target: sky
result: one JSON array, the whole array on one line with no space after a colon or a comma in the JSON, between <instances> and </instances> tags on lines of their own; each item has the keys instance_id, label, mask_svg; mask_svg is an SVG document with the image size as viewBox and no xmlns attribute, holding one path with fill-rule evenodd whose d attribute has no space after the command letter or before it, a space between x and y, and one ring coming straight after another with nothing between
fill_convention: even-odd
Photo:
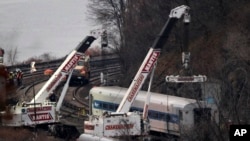
<instances>
[{"instance_id":1,"label":"sky","mask_svg":"<svg viewBox=\"0 0 250 141\"><path fill-rule=\"evenodd\" d=\"M96 26L92 20L88 19L87 14L87 9L88 0L0 0L0 47L5 49L5 53L8 50L17 48L17 61L21 62L35 56L39 56L45 53L49 53L53 56L58 58L67 55L71 51L89 34L90 30Z\"/></svg>"}]
</instances>

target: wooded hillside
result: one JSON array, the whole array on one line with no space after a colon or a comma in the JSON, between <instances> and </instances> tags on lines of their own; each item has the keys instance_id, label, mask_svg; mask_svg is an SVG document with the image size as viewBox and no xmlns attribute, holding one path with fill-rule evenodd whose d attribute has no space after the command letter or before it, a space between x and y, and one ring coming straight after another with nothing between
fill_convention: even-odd
<instances>
[{"instance_id":1,"label":"wooded hillside","mask_svg":"<svg viewBox=\"0 0 250 141\"><path fill-rule=\"evenodd\" d=\"M154 40L167 20L170 10L178 6L185 4L189 5L191 9L191 22L189 26L188 43L188 49L191 53L191 74L196 75L200 74L208 77L208 84L215 84L209 89L215 89L217 97L219 97L218 105L221 115L221 124L210 128L209 133L211 129L219 133L212 139L219 140L225 140L228 136L227 129L223 127L229 120L236 124L249 123L250 115L250 74L249 76L250 68L250 2L247 0L212 0L206 1L194 0L190 1L186 0L125 0L114 1L112 0L94 0L92 4L99 1L99 5L89 7L99 23L106 23L106 29L115 25L120 36L119 41L110 41L117 47L123 63L124 77L120 85L124 87L128 87ZM185 36L183 23L179 21L172 31L169 39L163 49L158 63L154 79L153 91L174 95L199 99L204 99L202 92L205 88L200 84L166 84L165 79L166 75L177 75L181 73L182 66L181 57L181 53L184 43ZM207 136L203 137L198 140L206 140ZM148 88L145 85L144 89Z\"/></svg>"}]
</instances>

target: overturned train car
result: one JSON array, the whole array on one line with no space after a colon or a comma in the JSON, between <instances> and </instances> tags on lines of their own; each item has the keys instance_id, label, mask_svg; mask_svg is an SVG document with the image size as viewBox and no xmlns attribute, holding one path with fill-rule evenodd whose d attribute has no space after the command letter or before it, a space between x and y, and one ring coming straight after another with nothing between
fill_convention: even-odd
<instances>
[{"instance_id":1,"label":"overturned train car","mask_svg":"<svg viewBox=\"0 0 250 141\"><path fill-rule=\"evenodd\" d=\"M210 104L204 101L200 101L193 99L186 98L174 96L152 92L150 100L148 115L150 122L150 130L155 133L162 133L171 135L178 136L185 130L187 130L202 122L210 122L219 123L219 112L215 104ZM124 88L115 86L107 86L105 87L95 87L90 90L90 99L91 105L90 114L95 115L101 115L106 112L115 112L123 98L128 88ZM129 111L143 111L143 107L145 102L147 91L140 91L138 95L132 105Z\"/></svg>"}]
</instances>

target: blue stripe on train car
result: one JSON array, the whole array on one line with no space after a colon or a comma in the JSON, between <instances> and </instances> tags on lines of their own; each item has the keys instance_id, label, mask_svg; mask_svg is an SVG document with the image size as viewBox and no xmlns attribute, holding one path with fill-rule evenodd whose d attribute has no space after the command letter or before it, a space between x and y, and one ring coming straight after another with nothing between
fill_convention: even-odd
<instances>
[{"instance_id":1,"label":"blue stripe on train car","mask_svg":"<svg viewBox=\"0 0 250 141\"><path fill-rule=\"evenodd\" d=\"M149 119L159 120L168 122L172 123L176 123L179 124L179 116L175 114L168 113L156 111L157 110L149 110L148 113ZM119 105L114 103L107 102L103 101L95 100L93 102L93 107L96 109L104 110L112 112L115 112ZM144 110L141 108L136 107L132 107L131 106L130 111L138 111L142 112Z\"/></svg>"}]
</instances>

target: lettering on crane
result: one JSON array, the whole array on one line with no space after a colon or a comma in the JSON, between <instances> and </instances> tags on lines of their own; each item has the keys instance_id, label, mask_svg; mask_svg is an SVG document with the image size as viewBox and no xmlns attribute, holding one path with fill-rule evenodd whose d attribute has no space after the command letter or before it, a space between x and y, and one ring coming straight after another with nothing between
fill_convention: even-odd
<instances>
[{"instance_id":1,"label":"lettering on crane","mask_svg":"<svg viewBox=\"0 0 250 141\"><path fill-rule=\"evenodd\" d=\"M32 122L33 121L41 121L48 120L52 120L53 118L50 113L38 113L34 114L30 114L28 115Z\"/></svg>"},{"instance_id":2,"label":"lettering on crane","mask_svg":"<svg viewBox=\"0 0 250 141\"><path fill-rule=\"evenodd\" d=\"M183 82L192 81L190 82L194 81L194 77L184 76L180 76L182 77L178 77L178 81L185 81Z\"/></svg>"},{"instance_id":3,"label":"lettering on crane","mask_svg":"<svg viewBox=\"0 0 250 141\"><path fill-rule=\"evenodd\" d=\"M94 130L94 125L86 125L85 123L84 128L86 130Z\"/></svg>"},{"instance_id":4,"label":"lettering on crane","mask_svg":"<svg viewBox=\"0 0 250 141\"><path fill-rule=\"evenodd\" d=\"M137 80L135 85L133 87L130 93L129 94L128 98L126 99L130 102L131 102L136 94L136 93L138 90L144 78L144 75L140 74L140 75Z\"/></svg>"},{"instance_id":5,"label":"lettering on crane","mask_svg":"<svg viewBox=\"0 0 250 141\"><path fill-rule=\"evenodd\" d=\"M46 90L47 90L48 93L51 89L56 83L57 81L58 83L58 79L59 81L62 76L62 74L60 72L59 75L55 76L55 77L52 81L48 86Z\"/></svg>"},{"instance_id":6,"label":"lettering on crane","mask_svg":"<svg viewBox=\"0 0 250 141\"><path fill-rule=\"evenodd\" d=\"M51 106L47 106L45 107L37 107L35 108L37 109L33 108L29 108L28 107L27 112L32 112L32 114L35 110L37 111L35 112L44 111L49 111L53 108Z\"/></svg>"},{"instance_id":7,"label":"lettering on crane","mask_svg":"<svg viewBox=\"0 0 250 141\"><path fill-rule=\"evenodd\" d=\"M143 72L147 72L151 71L152 68L154 63L155 63L157 59L160 54L160 51L158 50L154 51L153 51L151 55L150 56L150 57L147 61L147 62L144 67L142 71Z\"/></svg>"},{"instance_id":8,"label":"lettering on crane","mask_svg":"<svg viewBox=\"0 0 250 141\"><path fill-rule=\"evenodd\" d=\"M73 68L76 64L80 58L82 56L79 54L75 54L67 63L63 68L62 71L68 73L72 68L73 70Z\"/></svg>"},{"instance_id":9,"label":"lettering on crane","mask_svg":"<svg viewBox=\"0 0 250 141\"><path fill-rule=\"evenodd\" d=\"M118 124L114 125L107 125L105 126L105 130L113 130L126 129L130 129L134 127L134 124L125 124L127 125L123 124Z\"/></svg>"}]
</instances>

